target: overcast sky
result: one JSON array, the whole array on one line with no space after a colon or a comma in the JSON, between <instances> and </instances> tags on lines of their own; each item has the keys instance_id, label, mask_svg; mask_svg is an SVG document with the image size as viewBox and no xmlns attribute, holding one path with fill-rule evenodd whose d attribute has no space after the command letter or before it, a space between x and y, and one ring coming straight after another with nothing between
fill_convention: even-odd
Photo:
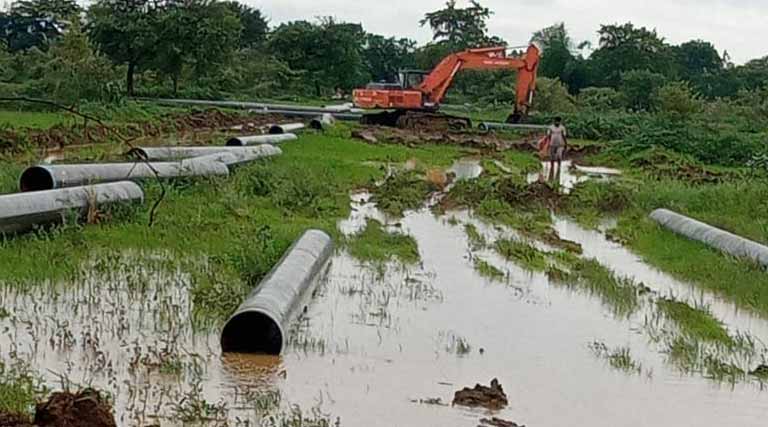
<instances>
[{"instance_id":1,"label":"overcast sky","mask_svg":"<svg viewBox=\"0 0 768 427\"><path fill-rule=\"evenodd\" d=\"M630 21L639 26L654 28L671 43L675 44L692 39L701 39L713 42L719 51L727 50L734 62L739 63L768 55L768 0L568 0L481 0L481 4L495 12L489 22L490 33L502 37L512 45L525 44L534 31L560 21L564 21L575 41L589 40L596 44L599 25ZM423 43L432 38L429 29L420 27L418 22L426 12L437 10L445 4L445 0L239 0L262 10L274 25L290 20L311 19L320 16L333 16L344 21L361 23L368 32L412 38ZM461 7L469 1L457 0Z\"/></svg>"}]
</instances>

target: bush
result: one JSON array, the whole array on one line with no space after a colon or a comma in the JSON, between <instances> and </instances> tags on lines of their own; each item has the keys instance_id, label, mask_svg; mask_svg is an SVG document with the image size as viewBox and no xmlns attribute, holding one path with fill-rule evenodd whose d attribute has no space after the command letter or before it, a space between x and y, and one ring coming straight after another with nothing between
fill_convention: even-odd
<instances>
[{"instance_id":1,"label":"bush","mask_svg":"<svg viewBox=\"0 0 768 427\"><path fill-rule=\"evenodd\" d=\"M626 100L623 94L612 88L604 87L589 87L581 90L578 96L578 100L579 107L600 112L615 110L622 110L626 108Z\"/></svg>"},{"instance_id":2,"label":"bush","mask_svg":"<svg viewBox=\"0 0 768 427\"><path fill-rule=\"evenodd\" d=\"M664 85L665 79L663 75L646 70L634 70L622 74L622 79L620 89L627 101L627 106L634 111L651 111L655 109L654 101L657 95L658 90Z\"/></svg>"},{"instance_id":3,"label":"bush","mask_svg":"<svg viewBox=\"0 0 768 427\"><path fill-rule=\"evenodd\" d=\"M539 78L537 81L537 88L534 97L533 109L543 113L572 113L576 111L575 101L572 95L569 94L567 88L559 79Z\"/></svg>"},{"instance_id":4,"label":"bush","mask_svg":"<svg viewBox=\"0 0 768 427\"><path fill-rule=\"evenodd\" d=\"M680 117L687 117L702 110L703 104L698 95L694 93L687 82L678 82L669 82L658 90L656 103L661 111L667 113Z\"/></svg>"}]
</instances>

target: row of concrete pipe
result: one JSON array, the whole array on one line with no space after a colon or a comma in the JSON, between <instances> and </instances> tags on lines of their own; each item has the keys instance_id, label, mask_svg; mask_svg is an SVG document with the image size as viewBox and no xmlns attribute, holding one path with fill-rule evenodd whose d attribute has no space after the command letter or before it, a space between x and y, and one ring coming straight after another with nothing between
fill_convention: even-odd
<instances>
[{"instance_id":1,"label":"row of concrete pipe","mask_svg":"<svg viewBox=\"0 0 768 427\"><path fill-rule=\"evenodd\" d=\"M30 167L21 174L20 185L22 192L0 196L0 235L26 231L40 225L61 222L69 212L84 216L92 207L120 203L141 203L144 199L142 188L135 182L147 179L193 176L227 176L231 167L262 158L279 155L283 152L272 144L295 140L296 134L279 132L274 134L230 138L226 146L165 147L138 147L127 153L137 161L127 163L40 165ZM327 267L334 248L332 240L324 231L308 230L296 241L260 285L256 287L226 323L221 333L221 344L223 352L247 352L279 355L285 347L290 322L301 309ZM331 124L330 120L321 118L322 127ZM296 130L299 126L284 126Z\"/></svg>"}]
</instances>

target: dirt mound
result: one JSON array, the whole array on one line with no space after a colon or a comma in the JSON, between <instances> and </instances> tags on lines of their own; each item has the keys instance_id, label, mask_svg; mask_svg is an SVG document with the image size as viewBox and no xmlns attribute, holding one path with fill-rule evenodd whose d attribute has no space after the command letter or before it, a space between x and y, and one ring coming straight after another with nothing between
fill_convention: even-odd
<instances>
[{"instance_id":1,"label":"dirt mound","mask_svg":"<svg viewBox=\"0 0 768 427\"><path fill-rule=\"evenodd\" d=\"M490 387L484 386L480 384L476 384L474 388L465 387L465 388L456 392L452 404L471 407L483 407L495 410L501 409L508 405L507 397L497 379L494 378L491 382Z\"/></svg>"},{"instance_id":2,"label":"dirt mound","mask_svg":"<svg viewBox=\"0 0 768 427\"><path fill-rule=\"evenodd\" d=\"M213 109L189 113L171 113L150 121L114 126L102 126L95 122L78 119L79 123L70 125L60 124L44 130L34 129L0 130L0 153L11 153L29 148L60 149L71 145L101 143L118 140L119 136L129 139L158 136L171 133L206 130L235 130L239 132L254 132L267 124L286 121L282 115L260 114L244 114L228 112Z\"/></svg>"},{"instance_id":3,"label":"dirt mound","mask_svg":"<svg viewBox=\"0 0 768 427\"><path fill-rule=\"evenodd\" d=\"M16 414L12 414L0 412L0 427L34 427L29 417L24 415Z\"/></svg>"},{"instance_id":4,"label":"dirt mound","mask_svg":"<svg viewBox=\"0 0 768 427\"><path fill-rule=\"evenodd\" d=\"M481 419L478 427L485 427L489 426L498 427L525 427L524 425L520 425L514 422L505 420L495 417L489 419L485 418Z\"/></svg>"},{"instance_id":5,"label":"dirt mound","mask_svg":"<svg viewBox=\"0 0 768 427\"><path fill-rule=\"evenodd\" d=\"M384 143L403 145L411 147L427 144L450 145L456 145L470 147L490 151L502 151L510 149L516 142L504 141L494 134L478 134L471 132L442 130L404 129L385 127L370 126L352 132L352 137L359 139L371 144Z\"/></svg>"},{"instance_id":6,"label":"dirt mound","mask_svg":"<svg viewBox=\"0 0 768 427\"><path fill-rule=\"evenodd\" d=\"M92 389L86 389L74 394L67 392L54 392L47 401L37 404L34 425L41 427L117 427L111 408L105 401L98 392Z\"/></svg>"}]
</instances>

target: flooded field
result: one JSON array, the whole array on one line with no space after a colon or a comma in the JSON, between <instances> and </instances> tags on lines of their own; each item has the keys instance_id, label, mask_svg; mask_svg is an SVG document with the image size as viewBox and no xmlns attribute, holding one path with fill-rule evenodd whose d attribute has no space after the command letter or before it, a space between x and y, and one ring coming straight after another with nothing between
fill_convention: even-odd
<instances>
[{"instance_id":1,"label":"flooded field","mask_svg":"<svg viewBox=\"0 0 768 427\"><path fill-rule=\"evenodd\" d=\"M190 294L192 277L186 270L190 263L205 269L205 260L173 260L162 254L104 254L82 266L77 283L5 284L0 295L0 304L8 313L0 318L0 359L7 363L26 363L53 388L92 386L112 393L119 426L218 425L475 426L481 418L493 415L529 426L763 426L768 415L768 398L758 381L723 382L679 370L645 330L652 310L647 307L622 316L591 293L553 283L547 275L506 260L487 247L477 247L465 230L470 223L487 242L517 234L512 230L486 224L462 210L436 216L428 209L408 213L403 219L391 219L376 209L365 192L352 196L353 214L338 226L348 236L361 230L369 219L376 219L392 232L409 234L418 244L421 261L413 266L362 264L342 249L333 257L328 275L321 280L308 310L296 323L287 349L281 357L220 354L218 331L196 324ZM758 350L745 364L755 367L764 355L762 343L768 338L768 322L651 268L623 247L565 218L554 217L554 225L561 237L581 244L584 254L624 277L643 283L654 293L708 306L732 333L748 333ZM455 391L478 383L487 384L496 377L506 391L510 406L500 411L472 410L450 405ZM598 355L601 344L607 348L622 346L631 354L633 370L617 369ZM490 279L475 268L478 258L504 274ZM472 177L480 172L470 161L456 166L456 175ZM281 412L288 423L282 424L274 415Z\"/></svg>"}]
</instances>

